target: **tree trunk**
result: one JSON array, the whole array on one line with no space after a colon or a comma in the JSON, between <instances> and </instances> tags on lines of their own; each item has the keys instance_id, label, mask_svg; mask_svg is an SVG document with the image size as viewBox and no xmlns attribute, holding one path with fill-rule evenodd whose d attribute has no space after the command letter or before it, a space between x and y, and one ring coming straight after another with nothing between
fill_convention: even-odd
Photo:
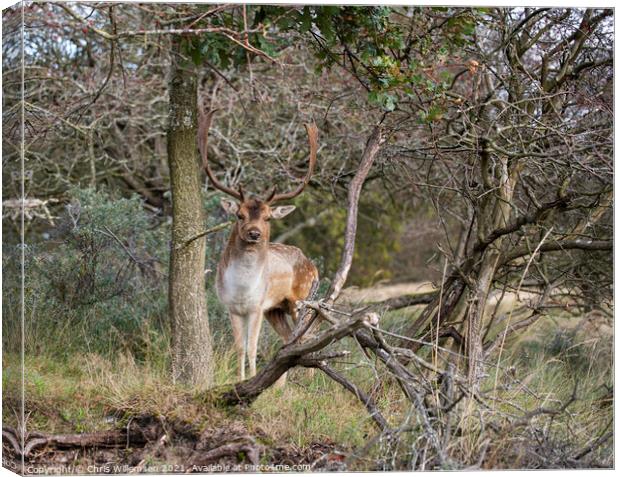
<instances>
[{"instance_id":1,"label":"tree trunk","mask_svg":"<svg viewBox=\"0 0 620 477\"><path fill-rule=\"evenodd\" d=\"M470 386L477 390L484 372L482 364L483 357L483 338L482 329L485 309L499 263L504 237L498 237L483 253L474 289L470 291L470 306L467 321L467 333L468 381ZM478 232L479 240L487 236L493 231L507 226L510 222L514 192L521 165L517 163L510 164L507 158L499 156L498 161L500 165L497 179L498 185L494 194L487 194L483 201L479 216L479 228ZM487 173L487 164L484 159L481 164L483 175Z\"/></svg>"},{"instance_id":2,"label":"tree trunk","mask_svg":"<svg viewBox=\"0 0 620 477\"><path fill-rule=\"evenodd\" d=\"M208 319L204 279L206 239L202 237L182 246L188 238L198 234L206 227L201 193L200 167L196 151L197 97L197 76L191 67L184 67L185 63L181 57L179 40L175 38L172 50L171 67L171 76L169 84L169 121L167 135L172 198L172 215L173 219L169 281L169 311L172 335L172 370L173 380L189 384L211 385L213 375L211 338Z\"/></svg>"}]
</instances>

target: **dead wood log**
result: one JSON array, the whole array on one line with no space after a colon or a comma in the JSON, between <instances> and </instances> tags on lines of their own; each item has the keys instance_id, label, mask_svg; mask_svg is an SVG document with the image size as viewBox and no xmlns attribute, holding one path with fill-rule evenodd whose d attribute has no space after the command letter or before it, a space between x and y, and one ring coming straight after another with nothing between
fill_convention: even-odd
<instances>
[{"instance_id":1,"label":"dead wood log","mask_svg":"<svg viewBox=\"0 0 620 477\"><path fill-rule=\"evenodd\" d=\"M21 446L18 440L17 434L12 428L8 428L8 426L4 426L2 430L2 436L4 441L9 443L15 452L21 455Z\"/></svg>"},{"instance_id":2,"label":"dead wood log","mask_svg":"<svg viewBox=\"0 0 620 477\"><path fill-rule=\"evenodd\" d=\"M205 453L195 453L189 461L194 465L203 466L215 462L224 457L236 456L243 451L252 465L258 465L260 461L260 453L261 447L253 442L239 442L237 443L230 443L222 445Z\"/></svg>"},{"instance_id":3,"label":"dead wood log","mask_svg":"<svg viewBox=\"0 0 620 477\"><path fill-rule=\"evenodd\" d=\"M20 442L21 437L16 430L4 425L2 432L3 437L10 443L16 453L25 457L28 457L34 449L48 446L65 449L70 448L105 447L120 447L134 445L143 445L147 443L149 439L146 433L138 429L109 430L91 433L71 434L60 434L46 435L38 433L26 434L23 450Z\"/></svg>"}]
</instances>

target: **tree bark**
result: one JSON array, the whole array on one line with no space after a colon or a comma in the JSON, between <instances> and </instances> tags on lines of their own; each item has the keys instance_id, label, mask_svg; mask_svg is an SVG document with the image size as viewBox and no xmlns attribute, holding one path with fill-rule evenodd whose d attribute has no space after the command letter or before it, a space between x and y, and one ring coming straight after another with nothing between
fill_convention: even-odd
<instances>
[{"instance_id":1,"label":"tree bark","mask_svg":"<svg viewBox=\"0 0 620 477\"><path fill-rule=\"evenodd\" d=\"M468 377L469 385L476 391L483 375L482 359L484 354L482 329L484 312L487 301L500 260L503 240L505 236L500 234L491 245L484 250L476 280L474 289L470 290L470 306L467 321L467 331L466 335L468 364ZM510 164L507 158L501 156L498 160L500 165L497 189L495 194L487 194L483 201L479 222L479 237L493 236L492 231L507 228L511 218L513 198L520 167L518 163ZM482 160L481 165L483 169L480 173L485 174L486 163Z\"/></svg>"},{"instance_id":2,"label":"tree bark","mask_svg":"<svg viewBox=\"0 0 620 477\"><path fill-rule=\"evenodd\" d=\"M194 385L211 385L213 372L211 335L209 329L204 276L206 241L204 237L192 241L183 247L188 238L199 234L205 229L205 220L201 194L200 166L196 152L197 96L197 76L193 69L184 67L180 46L180 39L174 38L171 56L171 75L169 85L169 121L167 135L168 161L170 170L173 220L169 280L169 311L172 335L172 380Z\"/></svg>"}]
</instances>

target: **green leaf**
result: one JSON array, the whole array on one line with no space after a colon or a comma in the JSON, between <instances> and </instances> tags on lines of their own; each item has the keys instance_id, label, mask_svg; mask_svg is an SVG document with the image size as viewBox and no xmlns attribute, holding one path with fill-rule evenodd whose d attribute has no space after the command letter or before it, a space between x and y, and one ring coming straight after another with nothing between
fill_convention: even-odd
<instances>
[{"instance_id":1,"label":"green leaf","mask_svg":"<svg viewBox=\"0 0 620 477\"><path fill-rule=\"evenodd\" d=\"M388 111L392 111L395 109L396 105L396 99L394 96L390 95L386 95L385 100L383 105L385 110Z\"/></svg>"},{"instance_id":2,"label":"green leaf","mask_svg":"<svg viewBox=\"0 0 620 477\"><path fill-rule=\"evenodd\" d=\"M369 103L377 105L388 111L392 111L396 108L397 100L395 96L382 91L373 91L375 90L369 92L368 97Z\"/></svg>"},{"instance_id":3,"label":"green leaf","mask_svg":"<svg viewBox=\"0 0 620 477\"><path fill-rule=\"evenodd\" d=\"M332 20L333 16L331 12L332 10L327 7L320 7L317 12L316 23L322 35L326 40L328 44L333 45L335 41L335 33Z\"/></svg>"}]
</instances>

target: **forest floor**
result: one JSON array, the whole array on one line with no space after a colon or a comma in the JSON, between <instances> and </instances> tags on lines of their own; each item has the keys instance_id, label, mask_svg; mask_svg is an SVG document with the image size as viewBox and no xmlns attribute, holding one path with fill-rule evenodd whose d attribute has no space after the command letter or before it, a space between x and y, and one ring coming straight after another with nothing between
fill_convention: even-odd
<instances>
[{"instance_id":1,"label":"forest floor","mask_svg":"<svg viewBox=\"0 0 620 477\"><path fill-rule=\"evenodd\" d=\"M390 468L381 454L381 447L370 449L366 446L378 432L364 407L348 392L319 372L297 369L290 372L287 385L282 389L269 389L248 407L231 409L214 406L199 398L202 391L172 384L169 380L166 361L142 361L121 352L113 361L91 352L62 358L41 353L25 357L25 408L27 441L35 443L25 459L25 473L38 473L44 468L58 469L67 473L199 472L237 471L379 470ZM507 348L504 359L506 364L514 367L531 392L545 396L545 402L560 402L569 395L575 381L579 381L580 400L571 410L569 427L574 428L575 447L585 446L592 437L600 434L612 416L613 384L611 353L613 328L578 317L562 317L533 328ZM20 465L20 456L16 453L9 434L16 431L20 406L21 367L19 357L5 354L3 358L3 446L5 466ZM427 292L430 284L381 285L370 290L346 290L342 301L354 302L377 301L406 293ZM392 426L401 424L403 410L399 392L392 386L383 386L375 399ZM215 378L217 385L234 382L235 359L228 345L216 343L218 365ZM372 377L355 353L343 368L359 383L372 383ZM420 309L413 308L388 315L382 325L398 332ZM528 464L496 457L482 464L482 468L512 468ZM263 364L278 345L272 342L261 358ZM356 351L356 343L347 339L339 345ZM515 406L528 406L530 398L519 396ZM613 455L597 454L600 462L613 462Z\"/></svg>"}]
</instances>

